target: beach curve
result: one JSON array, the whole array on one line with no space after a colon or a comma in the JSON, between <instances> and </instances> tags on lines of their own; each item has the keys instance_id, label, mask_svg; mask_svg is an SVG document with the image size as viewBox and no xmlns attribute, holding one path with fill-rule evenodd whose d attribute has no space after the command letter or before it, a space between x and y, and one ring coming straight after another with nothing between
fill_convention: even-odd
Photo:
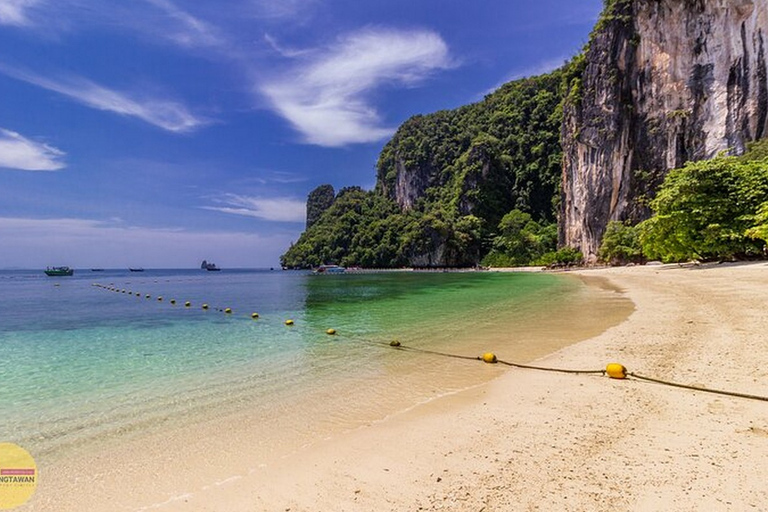
<instances>
[{"instance_id":1,"label":"beach curve","mask_svg":"<svg viewBox=\"0 0 768 512\"><path fill-rule=\"evenodd\" d=\"M645 382L511 369L493 382L436 400L385 421L326 442L208 492L170 505L162 510L332 510L336 511L381 510L596 510L759 510L768 500L764 461L768 452L768 406L763 402L683 390ZM768 396L767 312L761 306L768 297L768 264L681 266L673 265L575 271L580 276L603 276L626 293L638 308L626 321L589 340L564 348L538 361L551 367L592 367L618 361L637 373L700 386Z\"/></svg>"}]
</instances>

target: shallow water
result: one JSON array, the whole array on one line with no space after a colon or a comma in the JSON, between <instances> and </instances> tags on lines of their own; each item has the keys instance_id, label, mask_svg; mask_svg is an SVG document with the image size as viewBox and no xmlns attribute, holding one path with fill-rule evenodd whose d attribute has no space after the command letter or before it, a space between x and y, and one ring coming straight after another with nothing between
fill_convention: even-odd
<instances>
[{"instance_id":1,"label":"shallow water","mask_svg":"<svg viewBox=\"0 0 768 512\"><path fill-rule=\"evenodd\" d=\"M474 356L490 350L507 360L526 361L597 333L629 314L628 301L615 291L585 286L579 279L548 274L512 273L424 273L404 272L316 276L301 272L249 271L148 270L139 274L125 271L77 272L74 277L48 278L40 272L0 272L0 377L7 392L0 394L0 440L19 443L40 460L51 462L83 449L96 450L142 436L246 413L259 421L247 428L266 447L283 438L305 443L320 435L357 427L429 399L488 380L503 370L474 362L395 350L384 345L395 339L408 346ZM325 334L328 328L336 329L336 336Z\"/></svg>"}]
</instances>

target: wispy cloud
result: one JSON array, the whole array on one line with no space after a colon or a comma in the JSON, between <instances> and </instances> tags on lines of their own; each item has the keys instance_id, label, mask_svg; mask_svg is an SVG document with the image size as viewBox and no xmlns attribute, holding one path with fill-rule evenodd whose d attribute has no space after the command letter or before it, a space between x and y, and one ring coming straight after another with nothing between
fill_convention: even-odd
<instances>
[{"instance_id":1,"label":"wispy cloud","mask_svg":"<svg viewBox=\"0 0 768 512\"><path fill-rule=\"evenodd\" d=\"M27 26L32 23L29 14L29 10L36 6L40 0L0 0L0 25Z\"/></svg>"},{"instance_id":2,"label":"wispy cloud","mask_svg":"<svg viewBox=\"0 0 768 512\"><path fill-rule=\"evenodd\" d=\"M207 22L200 19L180 8L169 0L144 0L162 11L175 22L175 27L164 26L163 35L181 46L189 47L206 46L219 46L223 44L223 40L217 28Z\"/></svg>"},{"instance_id":3,"label":"wispy cloud","mask_svg":"<svg viewBox=\"0 0 768 512\"><path fill-rule=\"evenodd\" d=\"M233 194L226 194L213 200L221 206L204 206L203 209L217 211L230 214L253 217L271 221L284 222L304 222L306 215L305 202L294 198L274 198L252 197Z\"/></svg>"},{"instance_id":4,"label":"wispy cloud","mask_svg":"<svg viewBox=\"0 0 768 512\"><path fill-rule=\"evenodd\" d=\"M31 171L52 171L61 169L66 166L61 159L66 153L49 145L28 139L15 132L0 128L0 168L4 168Z\"/></svg>"},{"instance_id":5,"label":"wispy cloud","mask_svg":"<svg viewBox=\"0 0 768 512\"><path fill-rule=\"evenodd\" d=\"M13 78L56 92L84 105L95 109L112 112L120 115L134 117L171 132L190 132L209 121L191 113L184 105L178 102L164 99L131 97L129 93L124 93L104 87L85 78L75 76L50 78L35 74L28 71L0 64L0 72Z\"/></svg>"},{"instance_id":6,"label":"wispy cloud","mask_svg":"<svg viewBox=\"0 0 768 512\"><path fill-rule=\"evenodd\" d=\"M449 68L452 64L447 46L439 35L430 31L401 31L377 29L368 29L345 36L331 47L296 58L295 66L282 76L261 86L260 90L270 101L276 112L286 119L300 132L307 143L330 147L377 141L391 134L394 128L383 126L378 113L371 103L370 94L385 83L411 86L428 77L436 70Z\"/></svg>"}]
</instances>

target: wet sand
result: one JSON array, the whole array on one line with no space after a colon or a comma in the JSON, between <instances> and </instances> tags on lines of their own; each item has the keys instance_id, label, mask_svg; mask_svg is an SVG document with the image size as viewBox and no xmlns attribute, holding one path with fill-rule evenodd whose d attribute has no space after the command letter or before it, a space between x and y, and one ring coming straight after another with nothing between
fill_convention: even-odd
<instances>
[{"instance_id":1,"label":"wet sand","mask_svg":"<svg viewBox=\"0 0 768 512\"><path fill-rule=\"evenodd\" d=\"M494 381L432 401L382 421L324 441L193 496L179 497L158 510L233 511L359 511L450 510L455 511L602 510L762 510L768 502L768 488L765 484L768 453L768 403L680 389L633 380L509 369ZM605 277L632 300L637 308L626 321L594 337L540 359L537 364L567 368L600 368L617 361L636 373L691 385L768 396L768 264L747 265L655 266L579 271L577 275Z\"/></svg>"},{"instance_id":2,"label":"wet sand","mask_svg":"<svg viewBox=\"0 0 768 512\"><path fill-rule=\"evenodd\" d=\"M388 346L353 351L363 358L367 353L380 362L371 366L356 364L354 357L337 378L316 383L312 389L286 389L267 406L255 398L238 395L217 407L200 410L192 398L178 396L180 408L195 411L194 418L180 417L176 411L153 417L151 425L142 420L98 439L37 456L42 478L38 490L25 510L90 511L117 510L283 510L282 494L269 498L268 493L307 478L305 461L318 457L337 444L344 446L369 432L401 426L404 418L422 418L433 410L448 407L457 399L506 373L503 366L392 349ZM493 349L503 358L526 362L595 335L624 320L633 309L632 303L603 277L564 275L566 285L543 292L545 302L533 301L516 307L477 311L451 324L431 329L420 326L402 335L403 342L474 355ZM389 452L396 442L371 439L371 443ZM309 359L322 366L322 358L315 352ZM356 343L340 334L336 343ZM329 502L319 510L338 510ZM304 508L318 510L309 500ZM558 290L571 290L561 299ZM329 350L333 347L320 346L317 350Z\"/></svg>"}]
</instances>

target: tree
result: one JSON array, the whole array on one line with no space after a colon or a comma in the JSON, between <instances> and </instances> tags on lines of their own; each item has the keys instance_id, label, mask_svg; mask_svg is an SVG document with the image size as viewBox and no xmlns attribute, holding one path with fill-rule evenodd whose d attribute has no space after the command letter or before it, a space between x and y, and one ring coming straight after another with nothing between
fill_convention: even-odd
<instances>
[{"instance_id":1,"label":"tree","mask_svg":"<svg viewBox=\"0 0 768 512\"><path fill-rule=\"evenodd\" d=\"M598 254L599 259L613 265L619 265L629 263L638 263L643 260L643 256L639 231L636 227L619 221L611 221L607 226Z\"/></svg>"},{"instance_id":2,"label":"tree","mask_svg":"<svg viewBox=\"0 0 768 512\"><path fill-rule=\"evenodd\" d=\"M768 201L768 162L764 160L752 161L742 158L720 156L712 160L688 163L682 168L670 171L654 199L650 204L655 216L639 225L643 253L649 258L671 262L695 259L709 260L747 257L762 253L764 242L756 238L751 238L746 234L754 228L759 208Z\"/></svg>"}]
</instances>

